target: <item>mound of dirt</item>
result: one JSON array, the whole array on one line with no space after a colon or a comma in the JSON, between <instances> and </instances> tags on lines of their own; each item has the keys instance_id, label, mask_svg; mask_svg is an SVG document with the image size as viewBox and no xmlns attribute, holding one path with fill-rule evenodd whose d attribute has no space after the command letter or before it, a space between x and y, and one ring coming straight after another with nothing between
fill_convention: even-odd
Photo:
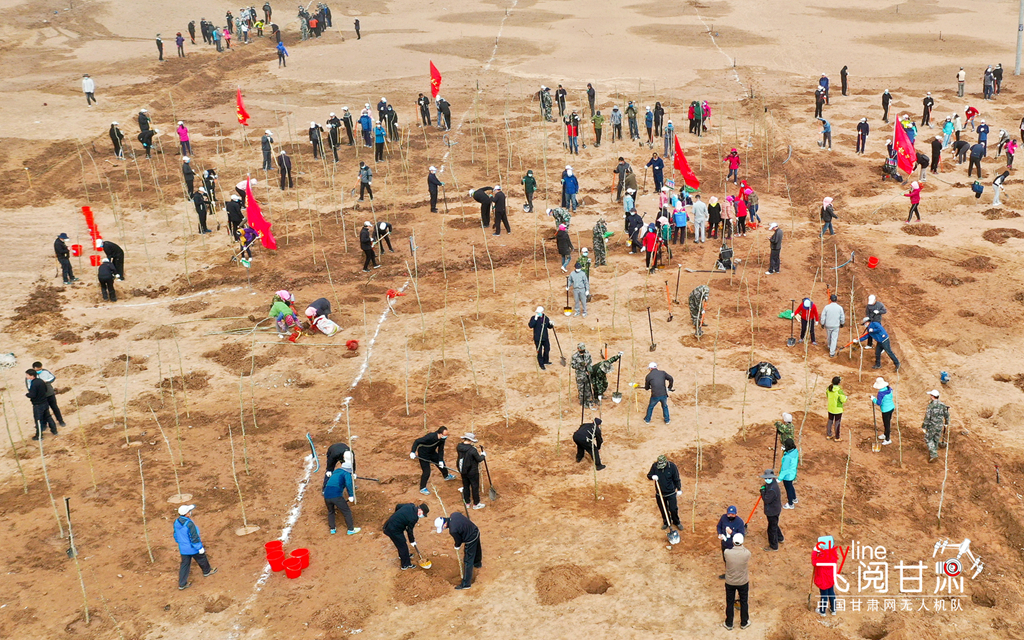
<instances>
[{"instance_id":1,"label":"mound of dirt","mask_svg":"<svg viewBox=\"0 0 1024 640\"><path fill-rule=\"evenodd\" d=\"M969 276L964 276L961 278L951 274L945 273L941 273L932 279L939 284L945 286L960 286L966 283L977 281L976 279Z\"/></svg>"},{"instance_id":2,"label":"mound of dirt","mask_svg":"<svg viewBox=\"0 0 1024 640\"><path fill-rule=\"evenodd\" d=\"M209 599L204 606L204 611L207 613L220 613L227 609L233 602L231 598L227 597L222 594L213 599Z\"/></svg>"},{"instance_id":3,"label":"mound of dirt","mask_svg":"<svg viewBox=\"0 0 1024 640\"><path fill-rule=\"evenodd\" d=\"M1008 238L1024 238L1024 232L1015 229L1005 228L998 228L985 231L982 235L983 239L995 244L1004 244Z\"/></svg>"},{"instance_id":4,"label":"mound of dirt","mask_svg":"<svg viewBox=\"0 0 1024 640\"><path fill-rule=\"evenodd\" d=\"M520 418L511 419L507 428L504 420L480 428L477 433L478 437L486 438L487 442L486 446L493 445L502 449L510 450L529 445L533 439L542 433L540 426L531 421Z\"/></svg>"},{"instance_id":5,"label":"mound of dirt","mask_svg":"<svg viewBox=\"0 0 1024 640\"><path fill-rule=\"evenodd\" d=\"M583 595L592 594L600 595L606 593L612 585L605 577L578 565L567 563L544 568L537 577L535 583L538 595L538 602L543 605L558 605L569 601Z\"/></svg>"},{"instance_id":6,"label":"mound of dirt","mask_svg":"<svg viewBox=\"0 0 1024 640\"><path fill-rule=\"evenodd\" d=\"M90 390L87 390L80 393L77 397L77 402L79 406L87 406L99 404L108 402L109 395Z\"/></svg>"},{"instance_id":7,"label":"mound of dirt","mask_svg":"<svg viewBox=\"0 0 1024 640\"><path fill-rule=\"evenodd\" d=\"M91 341L96 341L115 338L119 336L118 332L108 331L104 331L100 332L95 332L87 338Z\"/></svg>"},{"instance_id":8,"label":"mound of dirt","mask_svg":"<svg viewBox=\"0 0 1024 640\"><path fill-rule=\"evenodd\" d=\"M272 365L279 359L281 347L271 347L269 351L262 355L256 355L254 361L248 346L238 343L225 345L215 350L210 350L201 356L211 360L233 372L239 372L246 376L250 375L254 362L257 369Z\"/></svg>"},{"instance_id":9,"label":"mound of dirt","mask_svg":"<svg viewBox=\"0 0 1024 640\"><path fill-rule=\"evenodd\" d=\"M210 302L203 300L193 300L193 301L171 304L168 308L174 315L181 315L195 313L204 310L210 306Z\"/></svg>"},{"instance_id":10,"label":"mound of dirt","mask_svg":"<svg viewBox=\"0 0 1024 640\"><path fill-rule=\"evenodd\" d=\"M902 227L902 231L910 235L930 237L939 235L940 231L936 226L929 224L919 224L907 224Z\"/></svg>"},{"instance_id":11,"label":"mound of dirt","mask_svg":"<svg viewBox=\"0 0 1024 640\"><path fill-rule=\"evenodd\" d=\"M617 517L629 503L627 500L632 498L632 492L623 485L598 482L598 493L599 499L595 501L592 481L593 467L588 455L575 469L580 473L592 474L588 476L589 484L585 487L570 487L554 492L550 498L551 503L568 508L577 515L603 520Z\"/></svg>"},{"instance_id":12,"label":"mound of dirt","mask_svg":"<svg viewBox=\"0 0 1024 640\"><path fill-rule=\"evenodd\" d=\"M25 303L15 308L15 312L9 326L12 331L19 329L26 329L32 327L40 327L59 322L65 325L66 321L62 313L62 308L66 301L62 289L47 285L39 285L29 294L29 298Z\"/></svg>"},{"instance_id":13,"label":"mound of dirt","mask_svg":"<svg viewBox=\"0 0 1024 640\"><path fill-rule=\"evenodd\" d=\"M984 217L990 220L1020 218L1020 213L1012 210L997 208L991 208L981 213Z\"/></svg>"},{"instance_id":14,"label":"mound of dirt","mask_svg":"<svg viewBox=\"0 0 1024 640\"><path fill-rule=\"evenodd\" d=\"M102 324L104 328L112 330L122 330L129 329L138 324L138 321L131 320L123 318L114 318Z\"/></svg>"},{"instance_id":15,"label":"mound of dirt","mask_svg":"<svg viewBox=\"0 0 1024 640\"><path fill-rule=\"evenodd\" d=\"M209 381L212 375L204 371L194 371L187 373L184 377L184 384L188 390L198 390L203 389L209 386ZM172 384L176 390L180 388L182 384L180 376L172 378L164 377L158 385L159 388L170 389Z\"/></svg>"},{"instance_id":16,"label":"mound of dirt","mask_svg":"<svg viewBox=\"0 0 1024 640\"><path fill-rule=\"evenodd\" d=\"M701 403L713 404L730 397L734 394L735 390L730 385L719 384L709 385L701 385L698 392L698 398Z\"/></svg>"},{"instance_id":17,"label":"mound of dirt","mask_svg":"<svg viewBox=\"0 0 1024 640\"><path fill-rule=\"evenodd\" d=\"M916 245L896 245L896 255L903 257L916 258L930 258L935 257L936 254L930 250Z\"/></svg>"},{"instance_id":18,"label":"mound of dirt","mask_svg":"<svg viewBox=\"0 0 1024 640\"><path fill-rule=\"evenodd\" d=\"M101 371L101 377L121 377L125 376L126 370L126 354L121 354L110 361ZM128 357L128 364L127 368L128 374L137 373L147 370L146 363L149 357L132 355Z\"/></svg>"},{"instance_id":19,"label":"mound of dirt","mask_svg":"<svg viewBox=\"0 0 1024 640\"><path fill-rule=\"evenodd\" d=\"M996 374L992 376L994 381L1013 383L1016 387L1022 391L1024 391L1024 374L1017 374L1013 375L1003 374Z\"/></svg>"},{"instance_id":20,"label":"mound of dirt","mask_svg":"<svg viewBox=\"0 0 1024 640\"><path fill-rule=\"evenodd\" d=\"M395 576L396 589L394 591L396 599L403 604L412 605L432 600L444 595L451 593L452 585L445 581L440 571L439 562L433 559L435 568L430 571L424 571L417 569L400 573ZM458 578L457 569L452 561L453 568Z\"/></svg>"},{"instance_id":21,"label":"mound of dirt","mask_svg":"<svg viewBox=\"0 0 1024 640\"><path fill-rule=\"evenodd\" d=\"M62 330L55 333L52 337L52 339L66 345L67 344L76 344L84 341L80 334L74 332L69 330Z\"/></svg>"},{"instance_id":22,"label":"mound of dirt","mask_svg":"<svg viewBox=\"0 0 1024 640\"><path fill-rule=\"evenodd\" d=\"M991 258L987 256L975 256L973 257L956 263L957 266L973 272L981 272L996 270L996 265L991 264Z\"/></svg>"}]
</instances>

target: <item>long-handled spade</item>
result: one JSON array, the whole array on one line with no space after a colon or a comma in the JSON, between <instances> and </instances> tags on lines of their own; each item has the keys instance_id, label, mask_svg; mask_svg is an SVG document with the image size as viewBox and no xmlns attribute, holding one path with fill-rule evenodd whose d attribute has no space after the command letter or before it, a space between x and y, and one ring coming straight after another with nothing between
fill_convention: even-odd
<instances>
[{"instance_id":1,"label":"long-handled spade","mask_svg":"<svg viewBox=\"0 0 1024 640\"><path fill-rule=\"evenodd\" d=\"M448 208L446 192L444 188L444 185L441 185L442 189L443 200L445 208L445 214L447 215L449 212Z\"/></svg>"},{"instance_id":2,"label":"long-handled spade","mask_svg":"<svg viewBox=\"0 0 1024 640\"><path fill-rule=\"evenodd\" d=\"M872 402L872 411L874 426L874 437L872 441L871 448L872 452L876 453L881 451L881 443L878 438L877 421L876 413L875 408L876 406L874 402Z\"/></svg>"},{"instance_id":3,"label":"long-handled spade","mask_svg":"<svg viewBox=\"0 0 1024 640\"><path fill-rule=\"evenodd\" d=\"M669 543L672 545L678 544L681 540L679 532L675 528L670 522L670 515L668 512L659 488L657 480L652 480L658 500L660 506L666 522L669 522L669 528L667 536Z\"/></svg>"},{"instance_id":4,"label":"long-handled spade","mask_svg":"<svg viewBox=\"0 0 1024 640\"><path fill-rule=\"evenodd\" d=\"M651 338L651 343L649 349L652 352L656 350L657 346L654 341L653 330L653 326L652 322L651 317L650 307L647 307L648 318L649 322L649 327Z\"/></svg>"},{"instance_id":5,"label":"long-handled spade","mask_svg":"<svg viewBox=\"0 0 1024 640\"><path fill-rule=\"evenodd\" d=\"M430 569L433 563L428 559L424 559L418 548L418 545L414 545L419 561L418 563L421 568L426 569Z\"/></svg>"},{"instance_id":6,"label":"long-handled spade","mask_svg":"<svg viewBox=\"0 0 1024 640\"><path fill-rule=\"evenodd\" d=\"M567 361L561 349L559 340L558 339L556 330L552 326L552 332L555 337L556 345L558 348L560 356L560 363L562 367L567 366Z\"/></svg>"},{"instance_id":7,"label":"long-handled spade","mask_svg":"<svg viewBox=\"0 0 1024 640\"><path fill-rule=\"evenodd\" d=\"M670 293L668 281L666 279L665 286L666 298L669 310L669 314L666 322L671 322L673 319L673 315L672 300L670 296Z\"/></svg>"},{"instance_id":8,"label":"long-handled spade","mask_svg":"<svg viewBox=\"0 0 1024 640\"><path fill-rule=\"evenodd\" d=\"M679 292L680 280L682 269L682 265L677 265L677 282L675 290L675 295L672 301L676 304L680 304L679 297Z\"/></svg>"},{"instance_id":9,"label":"long-handled spade","mask_svg":"<svg viewBox=\"0 0 1024 640\"><path fill-rule=\"evenodd\" d=\"M572 315L574 310L570 303L569 284L567 278L566 297L566 304L563 310L564 315L568 316Z\"/></svg>"},{"instance_id":10,"label":"long-handled spade","mask_svg":"<svg viewBox=\"0 0 1024 640\"><path fill-rule=\"evenodd\" d=\"M500 497L493 485L486 456L483 456L484 463L489 485L489 497L491 501L495 501ZM481 447L481 452L485 452L482 446Z\"/></svg>"},{"instance_id":11,"label":"long-handled spade","mask_svg":"<svg viewBox=\"0 0 1024 640\"><path fill-rule=\"evenodd\" d=\"M623 395L619 391L619 384L621 376L621 357L617 365L616 390L612 395L612 399L615 404L621 403Z\"/></svg>"},{"instance_id":12,"label":"long-handled spade","mask_svg":"<svg viewBox=\"0 0 1024 640\"><path fill-rule=\"evenodd\" d=\"M787 346L791 347L796 345L796 341L794 333L794 329L795 315L794 311L795 309L795 299L791 299L791 336L787 340Z\"/></svg>"}]
</instances>

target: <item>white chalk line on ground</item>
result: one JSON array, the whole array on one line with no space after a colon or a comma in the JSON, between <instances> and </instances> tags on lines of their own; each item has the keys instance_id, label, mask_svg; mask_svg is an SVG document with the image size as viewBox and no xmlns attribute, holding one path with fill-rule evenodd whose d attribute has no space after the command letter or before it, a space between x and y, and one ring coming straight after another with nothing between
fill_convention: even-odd
<instances>
[{"instance_id":1,"label":"white chalk line on ground","mask_svg":"<svg viewBox=\"0 0 1024 640\"><path fill-rule=\"evenodd\" d=\"M298 484L297 492L284 523L279 540L286 544L289 540L291 532L301 515L304 495L313 471L313 457L311 453L305 457L304 472ZM256 600L270 576L271 570L269 563L266 563L259 577L254 585L252 593L243 604L241 610L233 623L228 639L236 639L240 637L241 627L240 620L249 610ZM383 324L391 311L388 305L379 318L374 334L366 348L365 356L362 364L348 391L350 392L357 387L368 369L373 347ZM336 415L327 433L331 433L349 407L353 396L349 395L343 401L343 410ZM410 285L407 280L398 291L402 292Z\"/></svg>"},{"instance_id":2,"label":"white chalk line on ground","mask_svg":"<svg viewBox=\"0 0 1024 640\"><path fill-rule=\"evenodd\" d=\"M730 56L718 45L713 32L710 27L695 8L695 13L697 17L705 27L711 39L713 44L716 48L729 62L733 66L731 67L733 72L735 81L742 85L742 82L734 65L735 64L734 59Z\"/></svg>"}]
</instances>

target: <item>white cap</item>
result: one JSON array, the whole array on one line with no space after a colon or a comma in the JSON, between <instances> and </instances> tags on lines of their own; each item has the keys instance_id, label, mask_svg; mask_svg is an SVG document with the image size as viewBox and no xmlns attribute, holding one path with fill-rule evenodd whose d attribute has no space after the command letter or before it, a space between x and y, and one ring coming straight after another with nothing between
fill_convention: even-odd
<instances>
[{"instance_id":1,"label":"white cap","mask_svg":"<svg viewBox=\"0 0 1024 640\"><path fill-rule=\"evenodd\" d=\"M344 106L343 109L343 111L347 111L350 109L346 106Z\"/></svg>"},{"instance_id":2,"label":"white cap","mask_svg":"<svg viewBox=\"0 0 1024 640\"><path fill-rule=\"evenodd\" d=\"M876 296L874 295L869 295L868 300L868 304L874 304L876 301Z\"/></svg>"},{"instance_id":3,"label":"white cap","mask_svg":"<svg viewBox=\"0 0 1024 640\"><path fill-rule=\"evenodd\" d=\"M179 125L183 125L183 121L178 121L177 124Z\"/></svg>"},{"instance_id":4,"label":"white cap","mask_svg":"<svg viewBox=\"0 0 1024 640\"><path fill-rule=\"evenodd\" d=\"M97 249L102 248L103 244L103 240L101 239L97 239L95 244Z\"/></svg>"},{"instance_id":5,"label":"white cap","mask_svg":"<svg viewBox=\"0 0 1024 640\"><path fill-rule=\"evenodd\" d=\"M588 248L584 247L581 250L581 254L586 255L588 254Z\"/></svg>"},{"instance_id":6,"label":"white cap","mask_svg":"<svg viewBox=\"0 0 1024 640\"><path fill-rule=\"evenodd\" d=\"M672 124L672 120L668 120L667 123L668 124L672 125L670 124Z\"/></svg>"},{"instance_id":7,"label":"white cap","mask_svg":"<svg viewBox=\"0 0 1024 640\"><path fill-rule=\"evenodd\" d=\"M315 121L311 121L310 126L313 127L317 126L317 123Z\"/></svg>"},{"instance_id":8,"label":"white cap","mask_svg":"<svg viewBox=\"0 0 1024 640\"><path fill-rule=\"evenodd\" d=\"M777 223L773 222L769 225L769 230L778 228L779 225Z\"/></svg>"},{"instance_id":9,"label":"white cap","mask_svg":"<svg viewBox=\"0 0 1024 640\"><path fill-rule=\"evenodd\" d=\"M501 189L500 185L495 185L493 188L494 191L500 191Z\"/></svg>"},{"instance_id":10,"label":"white cap","mask_svg":"<svg viewBox=\"0 0 1024 640\"><path fill-rule=\"evenodd\" d=\"M430 172L436 172L437 170L435 166L430 166L429 169Z\"/></svg>"},{"instance_id":11,"label":"white cap","mask_svg":"<svg viewBox=\"0 0 1024 640\"><path fill-rule=\"evenodd\" d=\"M119 123L115 121L116 122L112 122L112 125L117 126L119 125Z\"/></svg>"},{"instance_id":12,"label":"white cap","mask_svg":"<svg viewBox=\"0 0 1024 640\"><path fill-rule=\"evenodd\" d=\"M334 117L335 115L334 111L333 113L332 111L329 115L330 117Z\"/></svg>"},{"instance_id":13,"label":"white cap","mask_svg":"<svg viewBox=\"0 0 1024 640\"><path fill-rule=\"evenodd\" d=\"M787 423L791 423L793 420L792 415L789 413L783 413L782 416L783 421Z\"/></svg>"},{"instance_id":14,"label":"white cap","mask_svg":"<svg viewBox=\"0 0 1024 640\"><path fill-rule=\"evenodd\" d=\"M740 533L735 533L732 538L733 545L742 545L744 541L744 534Z\"/></svg>"},{"instance_id":15,"label":"white cap","mask_svg":"<svg viewBox=\"0 0 1024 640\"><path fill-rule=\"evenodd\" d=\"M269 130L265 130L265 134L269 135L273 135L271 131Z\"/></svg>"},{"instance_id":16,"label":"white cap","mask_svg":"<svg viewBox=\"0 0 1024 640\"><path fill-rule=\"evenodd\" d=\"M372 227L372 223L369 221L364 221L364 226L367 227Z\"/></svg>"},{"instance_id":17,"label":"white cap","mask_svg":"<svg viewBox=\"0 0 1024 640\"><path fill-rule=\"evenodd\" d=\"M544 310L545 309L541 306L538 306L536 310L536 313L539 314L543 314Z\"/></svg>"},{"instance_id":18,"label":"white cap","mask_svg":"<svg viewBox=\"0 0 1024 640\"><path fill-rule=\"evenodd\" d=\"M147 113L148 111L147 109L143 108L142 110L141 108L141 113Z\"/></svg>"},{"instance_id":19,"label":"white cap","mask_svg":"<svg viewBox=\"0 0 1024 640\"><path fill-rule=\"evenodd\" d=\"M236 201L240 201L241 197L236 194L234 194L231 196L231 200Z\"/></svg>"},{"instance_id":20,"label":"white cap","mask_svg":"<svg viewBox=\"0 0 1024 640\"><path fill-rule=\"evenodd\" d=\"M571 165L566 165L565 168L566 170L570 170L572 169Z\"/></svg>"},{"instance_id":21,"label":"white cap","mask_svg":"<svg viewBox=\"0 0 1024 640\"><path fill-rule=\"evenodd\" d=\"M179 516L184 516L188 515L191 511L195 509L195 505L181 505L178 509Z\"/></svg>"},{"instance_id":22,"label":"white cap","mask_svg":"<svg viewBox=\"0 0 1024 640\"><path fill-rule=\"evenodd\" d=\"M652 362L648 365L650 369L656 369L658 365L654 362Z\"/></svg>"},{"instance_id":23,"label":"white cap","mask_svg":"<svg viewBox=\"0 0 1024 640\"><path fill-rule=\"evenodd\" d=\"M435 519L434 524L437 533L439 534L443 532L444 522L444 518L439 516Z\"/></svg>"},{"instance_id":24,"label":"white cap","mask_svg":"<svg viewBox=\"0 0 1024 640\"><path fill-rule=\"evenodd\" d=\"M934 390L929 391L928 394L929 395L937 399L940 397L940 392L937 390L932 389Z\"/></svg>"}]
</instances>

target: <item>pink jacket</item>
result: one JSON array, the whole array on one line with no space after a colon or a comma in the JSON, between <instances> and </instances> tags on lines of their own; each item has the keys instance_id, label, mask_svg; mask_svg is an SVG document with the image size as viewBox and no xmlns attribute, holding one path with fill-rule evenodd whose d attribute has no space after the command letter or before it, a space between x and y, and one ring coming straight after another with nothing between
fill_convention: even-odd
<instances>
[{"instance_id":1,"label":"pink jacket","mask_svg":"<svg viewBox=\"0 0 1024 640\"><path fill-rule=\"evenodd\" d=\"M737 155L733 155L729 154L723 161L727 162L730 170L735 170L739 168L740 164L740 157Z\"/></svg>"},{"instance_id":2,"label":"pink jacket","mask_svg":"<svg viewBox=\"0 0 1024 640\"><path fill-rule=\"evenodd\" d=\"M910 198L911 204L920 204L920 198L921 188L911 190L909 193L903 195Z\"/></svg>"},{"instance_id":3,"label":"pink jacket","mask_svg":"<svg viewBox=\"0 0 1024 640\"><path fill-rule=\"evenodd\" d=\"M179 141L189 141L189 136L187 127L182 125L177 128L177 132L179 137Z\"/></svg>"}]
</instances>

